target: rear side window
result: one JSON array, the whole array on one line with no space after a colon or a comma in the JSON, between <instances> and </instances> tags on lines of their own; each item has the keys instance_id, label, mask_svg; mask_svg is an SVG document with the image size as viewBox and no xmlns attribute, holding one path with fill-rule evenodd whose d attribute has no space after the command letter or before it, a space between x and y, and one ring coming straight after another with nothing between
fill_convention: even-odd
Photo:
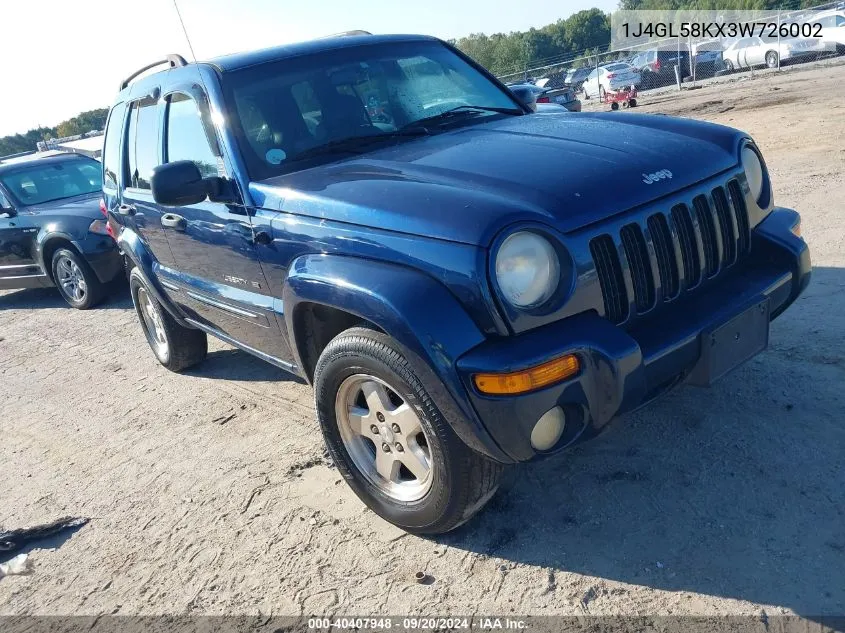
<instances>
[{"instance_id":1,"label":"rear side window","mask_svg":"<svg viewBox=\"0 0 845 633\"><path fill-rule=\"evenodd\" d=\"M120 151L120 143L124 120L126 107L124 103L120 103L113 108L108 121L104 145L103 156L103 175L104 187L115 189L118 187L118 176L121 164Z\"/></svg>"},{"instance_id":2,"label":"rear side window","mask_svg":"<svg viewBox=\"0 0 845 633\"><path fill-rule=\"evenodd\" d=\"M130 115L128 134L127 161L129 186L140 189L150 189L150 176L152 171L159 163L158 142L159 138L157 108L157 100L151 97L133 103Z\"/></svg>"},{"instance_id":3,"label":"rear side window","mask_svg":"<svg viewBox=\"0 0 845 633\"><path fill-rule=\"evenodd\" d=\"M181 160L191 160L196 164L203 177L218 177L217 156L213 149L208 135L214 133L204 126L199 109L195 100L191 97L182 93L174 93L168 100L166 131L166 141L167 162L173 162Z\"/></svg>"}]
</instances>

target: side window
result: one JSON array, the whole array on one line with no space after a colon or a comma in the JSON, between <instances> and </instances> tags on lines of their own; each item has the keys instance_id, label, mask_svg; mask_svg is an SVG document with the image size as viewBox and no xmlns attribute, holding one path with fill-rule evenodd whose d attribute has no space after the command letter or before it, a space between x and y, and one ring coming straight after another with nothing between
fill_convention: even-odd
<instances>
[{"instance_id":1,"label":"side window","mask_svg":"<svg viewBox=\"0 0 845 633\"><path fill-rule=\"evenodd\" d=\"M0 209L4 209L11 208L11 205L5 195L4 195L2 191L0 191Z\"/></svg>"},{"instance_id":2,"label":"side window","mask_svg":"<svg viewBox=\"0 0 845 633\"><path fill-rule=\"evenodd\" d=\"M836 15L838 16L835 16L835 26L838 27L845 27L845 16L840 15Z\"/></svg>"},{"instance_id":3,"label":"side window","mask_svg":"<svg viewBox=\"0 0 845 633\"><path fill-rule=\"evenodd\" d=\"M150 189L149 179L153 168L159 164L158 155L158 143L159 137L157 107L157 100L151 97L133 103L129 123L127 149L128 186L140 189Z\"/></svg>"},{"instance_id":4,"label":"side window","mask_svg":"<svg viewBox=\"0 0 845 633\"><path fill-rule=\"evenodd\" d=\"M125 104L121 103L113 107L108 122L104 144L103 157L103 172L104 186L111 189L116 189L118 185L118 175L121 163L120 150L120 143L126 108Z\"/></svg>"},{"instance_id":5,"label":"side window","mask_svg":"<svg viewBox=\"0 0 845 633\"><path fill-rule=\"evenodd\" d=\"M166 162L172 162L182 160L191 160L196 164L203 177L214 177L218 175L217 155L213 149L201 117L200 111L194 98L182 93L175 93L168 98L166 125Z\"/></svg>"}]
</instances>

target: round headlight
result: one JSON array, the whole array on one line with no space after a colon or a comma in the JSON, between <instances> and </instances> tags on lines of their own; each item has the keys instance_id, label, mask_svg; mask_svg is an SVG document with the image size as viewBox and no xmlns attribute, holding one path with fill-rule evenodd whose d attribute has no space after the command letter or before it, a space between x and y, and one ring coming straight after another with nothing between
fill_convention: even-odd
<instances>
[{"instance_id":1,"label":"round headlight","mask_svg":"<svg viewBox=\"0 0 845 633\"><path fill-rule=\"evenodd\" d=\"M515 232L503 241L497 253L495 265L497 282L506 300L515 307L526 308L539 305L548 300L554 293L558 286L560 269L557 253L549 241L534 232Z\"/></svg>"},{"instance_id":2,"label":"round headlight","mask_svg":"<svg viewBox=\"0 0 845 633\"><path fill-rule=\"evenodd\" d=\"M741 150L741 160L749 187L754 200L759 203L763 191L764 181L764 173L762 164L757 152L747 145Z\"/></svg>"}]
</instances>

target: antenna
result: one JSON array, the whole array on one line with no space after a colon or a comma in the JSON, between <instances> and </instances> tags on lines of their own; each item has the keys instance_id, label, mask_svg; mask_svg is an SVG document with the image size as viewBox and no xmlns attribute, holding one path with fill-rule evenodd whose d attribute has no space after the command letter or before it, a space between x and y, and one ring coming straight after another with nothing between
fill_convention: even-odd
<instances>
[{"instance_id":1,"label":"antenna","mask_svg":"<svg viewBox=\"0 0 845 633\"><path fill-rule=\"evenodd\" d=\"M225 158L229 158L229 162L232 162L230 157L226 156L227 152L226 144L218 137L216 144L220 151L221 156L218 159L218 176L224 178L228 176L225 166ZM178 6L177 0L172 0L188 45L194 64L199 63L188 34L186 26ZM213 129L217 128L211 111L212 105L210 98L210 93L205 83L202 70L198 68L197 73L203 88L207 105L207 109L211 120L209 122ZM240 189L237 178L228 178L236 190ZM247 208L241 203L227 203L233 206L237 206ZM200 108L200 113L202 116L202 111Z\"/></svg>"},{"instance_id":2,"label":"antenna","mask_svg":"<svg viewBox=\"0 0 845 633\"><path fill-rule=\"evenodd\" d=\"M183 19L176 0L172 0L184 34L189 47L190 52L194 62L194 63L198 62L191 42Z\"/></svg>"}]
</instances>

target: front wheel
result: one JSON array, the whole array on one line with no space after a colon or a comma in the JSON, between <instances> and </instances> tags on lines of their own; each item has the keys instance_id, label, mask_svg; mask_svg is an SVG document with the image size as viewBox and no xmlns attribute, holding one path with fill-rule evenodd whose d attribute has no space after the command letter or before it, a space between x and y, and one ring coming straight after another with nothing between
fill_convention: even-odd
<instances>
[{"instance_id":1,"label":"front wheel","mask_svg":"<svg viewBox=\"0 0 845 633\"><path fill-rule=\"evenodd\" d=\"M352 328L342 333L330 342L319 358L314 377L316 408L323 435L331 455L349 485L367 506L383 518L410 532L422 534L443 533L460 526L481 509L497 490L503 466L469 449L457 436L437 408L393 339L381 333L365 328Z\"/></svg>"},{"instance_id":2,"label":"front wheel","mask_svg":"<svg viewBox=\"0 0 845 633\"><path fill-rule=\"evenodd\" d=\"M176 373L203 361L207 354L207 335L202 331L181 326L157 300L151 293L137 267L130 271L130 289L134 305L145 336L158 361L165 367Z\"/></svg>"},{"instance_id":3,"label":"front wheel","mask_svg":"<svg viewBox=\"0 0 845 633\"><path fill-rule=\"evenodd\" d=\"M778 54L773 51L769 51L766 55L765 59L767 67L771 69L773 68L777 68L778 64Z\"/></svg>"},{"instance_id":4,"label":"front wheel","mask_svg":"<svg viewBox=\"0 0 845 633\"><path fill-rule=\"evenodd\" d=\"M727 73L730 73L734 71L734 66L731 60L724 60L724 68Z\"/></svg>"},{"instance_id":5,"label":"front wheel","mask_svg":"<svg viewBox=\"0 0 845 633\"><path fill-rule=\"evenodd\" d=\"M101 301L105 293L104 287L94 272L84 259L74 251L67 248L59 248L52 256L52 269L54 282L63 298L71 307L82 310L91 308Z\"/></svg>"}]
</instances>

